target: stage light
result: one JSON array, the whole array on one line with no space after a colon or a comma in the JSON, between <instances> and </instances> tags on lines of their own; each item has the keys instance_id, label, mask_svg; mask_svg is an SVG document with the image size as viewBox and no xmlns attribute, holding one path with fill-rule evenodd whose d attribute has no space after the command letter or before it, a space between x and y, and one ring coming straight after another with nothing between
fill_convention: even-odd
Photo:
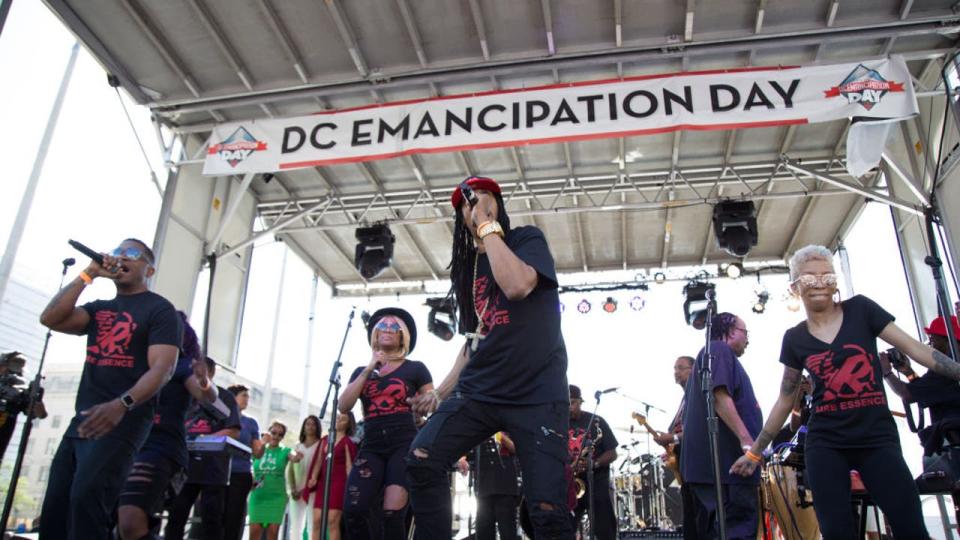
<instances>
[{"instance_id":1,"label":"stage light","mask_svg":"<svg viewBox=\"0 0 960 540\"><path fill-rule=\"evenodd\" d=\"M690 281L683 289L685 300L683 306L684 314L686 323L698 330L702 330L705 326L706 322L707 308L709 302L707 293L715 290L715 284L696 281Z\"/></svg>"},{"instance_id":2,"label":"stage light","mask_svg":"<svg viewBox=\"0 0 960 540\"><path fill-rule=\"evenodd\" d=\"M456 332L456 317L452 299L444 297L435 297L433 298L427 298L425 304L431 308L428 317L428 331L441 339L445 341L450 341Z\"/></svg>"},{"instance_id":3,"label":"stage light","mask_svg":"<svg viewBox=\"0 0 960 540\"><path fill-rule=\"evenodd\" d=\"M660 284L664 283L666 281L666 277L665 273L661 272L656 272L654 275L654 279L655 283Z\"/></svg>"},{"instance_id":4,"label":"stage light","mask_svg":"<svg viewBox=\"0 0 960 540\"><path fill-rule=\"evenodd\" d=\"M355 266L364 279L370 280L384 271L391 263L394 248L395 238L386 224L379 224L371 227L361 227L356 230L355 236L358 241L355 251Z\"/></svg>"},{"instance_id":5,"label":"stage light","mask_svg":"<svg viewBox=\"0 0 960 540\"><path fill-rule=\"evenodd\" d=\"M640 296L638 295L633 297L630 301L630 306L632 310L637 311L642 310L645 306L645 300Z\"/></svg>"},{"instance_id":6,"label":"stage light","mask_svg":"<svg viewBox=\"0 0 960 540\"><path fill-rule=\"evenodd\" d=\"M586 314L590 312L592 307L590 303L587 299L583 299L577 306L577 310L582 314Z\"/></svg>"},{"instance_id":7,"label":"stage light","mask_svg":"<svg viewBox=\"0 0 960 540\"><path fill-rule=\"evenodd\" d=\"M617 301L612 297L607 297L606 301L602 305L603 310L608 313L614 313L617 309Z\"/></svg>"},{"instance_id":8,"label":"stage light","mask_svg":"<svg viewBox=\"0 0 960 540\"><path fill-rule=\"evenodd\" d=\"M723 274L727 277L733 279L737 279L742 275L744 270L742 265L739 263L729 263L720 265L720 269Z\"/></svg>"},{"instance_id":9,"label":"stage light","mask_svg":"<svg viewBox=\"0 0 960 540\"><path fill-rule=\"evenodd\" d=\"M765 307L770 297L769 292L764 289L759 292L755 291L756 299L752 309L753 313L761 314L765 312Z\"/></svg>"},{"instance_id":10,"label":"stage light","mask_svg":"<svg viewBox=\"0 0 960 540\"><path fill-rule=\"evenodd\" d=\"M736 257L741 258L746 256L752 247L757 245L758 235L755 207L753 201L743 201L725 200L714 206L713 221L714 229L719 247Z\"/></svg>"}]
</instances>

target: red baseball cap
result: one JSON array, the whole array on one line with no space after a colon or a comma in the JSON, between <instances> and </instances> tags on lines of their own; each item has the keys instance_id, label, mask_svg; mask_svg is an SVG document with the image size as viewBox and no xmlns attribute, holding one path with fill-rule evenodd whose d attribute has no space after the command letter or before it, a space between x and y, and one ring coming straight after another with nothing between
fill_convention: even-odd
<instances>
[{"instance_id":1,"label":"red baseball cap","mask_svg":"<svg viewBox=\"0 0 960 540\"><path fill-rule=\"evenodd\" d=\"M937 335L945 337L948 337L945 321L943 317L938 317L931 322L929 327L924 329L928 335ZM958 320L956 316L952 316L951 320L955 339L960 339L960 325L958 325Z\"/></svg>"},{"instance_id":2,"label":"red baseball cap","mask_svg":"<svg viewBox=\"0 0 960 540\"><path fill-rule=\"evenodd\" d=\"M463 181L471 187L471 188L489 191L498 194L502 193L500 187L495 180L485 177L472 176ZM457 185L451 195L451 203L454 209L458 209L463 199L462 192Z\"/></svg>"}]
</instances>

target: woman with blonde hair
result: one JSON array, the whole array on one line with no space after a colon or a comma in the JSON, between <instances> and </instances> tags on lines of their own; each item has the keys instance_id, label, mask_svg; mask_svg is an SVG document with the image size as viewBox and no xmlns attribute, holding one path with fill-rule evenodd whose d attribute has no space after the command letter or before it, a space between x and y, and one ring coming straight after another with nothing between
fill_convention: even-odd
<instances>
[{"instance_id":1,"label":"woman with blonde hair","mask_svg":"<svg viewBox=\"0 0 960 540\"><path fill-rule=\"evenodd\" d=\"M886 516L896 539L927 539L918 491L902 455L897 429L889 409L883 385L884 374L876 347L877 336L934 372L960 381L960 364L908 335L894 323L894 317L866 296L858 295L840 302L832 254L826 247L811 245L798 250L790 260L791 291L803 301L807 319L784 333L780 357L784 370L779 396L757 440L732 467L731 473L751 475L761 461L761 453L771 441L790 413L794 395L800 384L802 371L806 370L813 385L813 401L804 451L807 482L813 493L814 506L824 540L847 540L855 537L856 529L850 506L851 471L856 470L873 500Z\"/></svg>"}]
</instances>

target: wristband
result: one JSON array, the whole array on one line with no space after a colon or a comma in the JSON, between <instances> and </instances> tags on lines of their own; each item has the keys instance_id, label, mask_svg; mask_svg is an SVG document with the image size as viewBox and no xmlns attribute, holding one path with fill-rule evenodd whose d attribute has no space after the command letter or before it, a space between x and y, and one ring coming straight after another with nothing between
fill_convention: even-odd
<instances>
[{"instance_id":1,"label":"wristband","mask_svg":"<svg viewBox=\"0 0 960 540\"><path fill-rule=\"evenodd\" d=\"M792 415L797 416L802 416L802 411L799 409L793 409L791 412Z\"/></svg>"},{"instance_id":2,"label":"wristband","mask_svg":"<svg viewBox=\"0 0 960 540\"><path fill-rule=\"evenodd\" d=\"M89 285L93 283L93 278L88 274L84 271L79 272L79 278L83 281L85 285Z\"/></svg>"},{"instance_id":3,"label":"wristband","mask_svg":"<svg viewBox=\"0 0 960 540\"><path fill-rule=\"evenodd\" d=\"M753 450L747 449L745 453L745 455L747 458L755 463L760 463L762 462L762 458L756 454L755 454L751 451Z\"/></svg>"}]
</instances>

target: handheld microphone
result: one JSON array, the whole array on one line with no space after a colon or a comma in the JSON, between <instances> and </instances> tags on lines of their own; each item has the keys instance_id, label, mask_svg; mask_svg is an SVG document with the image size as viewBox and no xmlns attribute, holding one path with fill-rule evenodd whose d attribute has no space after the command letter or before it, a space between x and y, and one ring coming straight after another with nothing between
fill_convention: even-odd
<instances>
[{"instance_id":1,"label":"handheld microphone","mask_svg":"<svg viewBox=\"0 0 960 540\"><path fill-rule=\"evenodd\" d=\"M96 262L101 265L103 264L103 256L92 249L77 241L70 239L72 240L68 240L68 244L75 249L83 254L87 256L92 260Z\"/></svg>"},{"instance_id":2,"label":"handheld microphone","mask_svg":"<svg viewBox=\"0 0 960 540\"><path fill-rule=\"evenodd\" d=\"M478 198L471 187L466 183L468 182L464 182L459 185L459 188L464 198L468 203L471 207L471 208L475 206L478 201Z\"/></svg>"},{"instance_id":3,"label":"handheld microphone","mask_svg":"<svg viewBox=\"0 0 960 540\"><path fill-rule=\"evenodd\" d=\"M62 262L62 264L66 267L73 266L76 262L75 258L65 258Z\"/></svg>"}]
</instances>

